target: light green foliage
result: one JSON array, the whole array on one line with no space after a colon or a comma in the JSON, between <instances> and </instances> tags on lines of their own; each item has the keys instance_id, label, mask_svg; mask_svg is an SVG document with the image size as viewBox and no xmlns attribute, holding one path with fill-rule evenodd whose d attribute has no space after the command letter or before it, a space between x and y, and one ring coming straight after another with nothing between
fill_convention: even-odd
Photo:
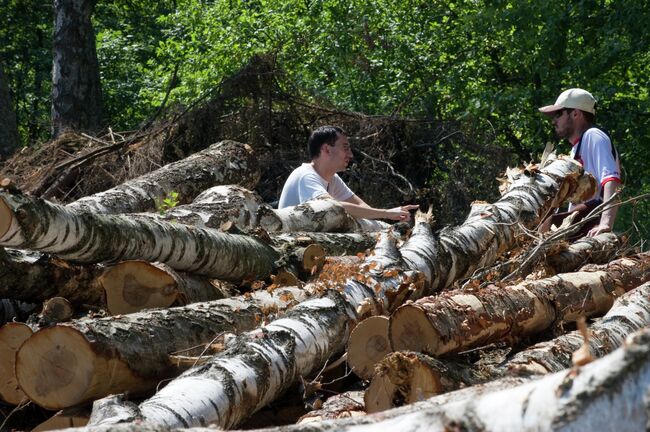
<instances>
[{"instance_id":1,"label":"light green foliage","mask_svg":"<svg viewBox=\"0 0 650 432\"><path fill-rule=\"evenodd\" d=\"M176 207L179 203L178 196L179 198L179 193L174 191L170 191L165 197L161 199L155 199L156 207L158 211L161 215L170 210Z\"/></svg>"}]
</instances>

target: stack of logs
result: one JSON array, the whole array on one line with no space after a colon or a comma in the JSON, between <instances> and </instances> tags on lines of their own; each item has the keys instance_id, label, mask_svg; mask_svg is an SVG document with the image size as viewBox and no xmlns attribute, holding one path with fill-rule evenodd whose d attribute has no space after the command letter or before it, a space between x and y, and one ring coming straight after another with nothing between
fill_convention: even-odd
<instances>
[{"instance_id":1,"label":"stack of logs","mask_svg":"<svg viewBox=\"0 0 650 432\"><path fill-rule=\"evenodd\" d=\"M318 395L316 407L288 430L352 429L401 423L400 430L427 427L492 430L571 425L598 416L610 421L646 424L643 397L650 378L650 334L643 330L650 318L650 254L620 257L620 240L612 233L553 248L526 279L507 284L482 276L500 259L529 243L524 240L545 216L567 200L579 201L594 194L594 182L574 160L551 157L541 165L510 172L509 183L499 202L475 204L463 224L433 233L430 214L418 213L414 226L405 235L384 223L351 218L336 201L318 200L284 210L271 209L252 191L261 173L249 146L226 140L188 158L104 192L64 206L22 194L3 180L0 197L0 295L16 317L0 328L0 400L16 406L29 401L57 413L37 430L84 425L91 430L150 430L212 425L232 429L300 383L305 397ZM322 373L348 367L361 378L364 391L346 392L323 402ZM553 339L548 336L577 321L580 329ZM520 347L533 340L548 340L510 355L504 347ZM41 311L24 320L18 312L35 308ZM603 412L615 409L625 403L628 415ZM473 351L486 357L473 364L467 361ZM484 362L494 352L503 354L499 362ZM582 318L600 316L587 330ZM620 349L628 335L641 330ZM499 416L498 401L508 413Z\"/></svg>"}]
</instances>

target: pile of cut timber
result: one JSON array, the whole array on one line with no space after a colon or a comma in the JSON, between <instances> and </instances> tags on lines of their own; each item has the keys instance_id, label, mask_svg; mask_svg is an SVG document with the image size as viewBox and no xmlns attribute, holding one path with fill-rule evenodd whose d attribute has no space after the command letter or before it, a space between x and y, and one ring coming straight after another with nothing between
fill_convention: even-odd
<instances>
[{"instance_id":1,"label":"pile of cut timber","mask_svg":"<svg viewBox=\"0 0 650 432\"><path fill-rule=\"evenodd\" d=\"M64 206L22 194L4 180L0 193L0 281L0 296L17 302L46 305L24 322L11 322L0 328L0 398L7 404L34 403L54 413L38 430L88 423L85 430L153 430L213 425L223 428L236 427L289 392L301 394L300 408L280 422L299 422L286 430L315 430L390 427L400 421L414 429L426 423L444 428L495 430L540 425L581 425L593 410L584 400L612 408L623 403L643 412L643 397L634 392L649 378L648 340L650 255L620 256L622 245L613 233L549 248L525 280L502 283L494 277L507 258L510 267L533 246L525 237L548 213L568 200L579 201L593 194L594 182L573 159L556 158L510 173L508 186L497 203L477 203L463 224L433 233L430 214L418 213L413 229L404 237L384 223L352 219L336 201L319 200L279 211L268 207L252 189L260 172L249 146L227 141L114 189ZM538 398L523 417L509 423L483 414L491 400L511 400L516 410L528 394ZM582 318L602 316L588 329L551 337ZM619 384L615 390L603 390L602 369ZM567 400L558 400L557 387L562 386ZM622 349L626 336L640 330ZM327 399L338 381L337 397ZM359 377L345 376L348 366ZM630 415L629 425L642 420Z\"/></svg>"}]
</instances>

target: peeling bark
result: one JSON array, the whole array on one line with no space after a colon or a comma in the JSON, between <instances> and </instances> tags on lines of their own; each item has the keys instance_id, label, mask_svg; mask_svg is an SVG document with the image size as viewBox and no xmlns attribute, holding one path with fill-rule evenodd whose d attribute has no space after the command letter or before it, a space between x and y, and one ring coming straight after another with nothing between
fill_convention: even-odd
<instances>
[{"instance_id":1,"label":"peeling bark","mask_svg":"<svg viewBox=\"0 0 650 432\"><path fill-rule=\"evenodd\" d=\"M427 297L399 308L392 314L389 326L389 334L391 345L395 351L408 350L425 353L437 356L503 340L516 341L522 337L538 333L564 321L572 321L581 316L591 316L604 313L609 309L616 297L650 279L650 253L643 253L634 258L625 258L611 262L601 270L567 273L536 281L531 281L508 287L491 286L474 292L460 290L450 291L434 297Z\"/></svg>"},{"instance_id":2,"label":"peeling bark","mask_svg":"<svg viewBox=\"0 0 650 432\"><path fill-rule=\"evenodd\" d=\"M143 393L155 388L159 381L178 373L177 367L173 364L170 354L184 351L196 346L209 345L223 332L240 332L255 328L269 314L282 311L307 297L305 290L294 288L280 288L271 293L259 291L247 295L163 310L153 310L115 317L77 320L43 329L37 332L23 344L16 357L16 374L21 387L32 401L49 409L60 409L80 404L113 393L128 391L132 393Z\"/></svg>"},{"instance_id":3,"label":"peeling bark","mask_svg":"<svg viewBox=\"0 0 650 432\"><path fill-rule=\"evenodd\" d=\"M111 189L91 196L85 197L67 205L68 209L94 213L109 214L147 212L154 212L158 210L159 202L171 192L177 192L180 205L190 203L205 190L217 185L240 185L251 190L260 179L260 169L251 147L246 144L226 140L215 144L186 158L126 182Z\"/></svg>"},{"instance_id":4,"label":"peeling bark","mask_svg":"<svg viewBox=\"0 0 650 432\"><path fill-rule=\"evenodd\" d=\"M325 420L349 418L367 415L366 414L363 401L363 391L349 391L329 397L323 404L322 408L310 412L304 415L298 420L297 424L304 424L318 422Z\"/></svg>"},{"instance_id":5,"label":"peeling bark","mask_svg":"<svg viewBox=\"0 0 650 432\"><path fill-rule=\"evenodd\" d=\"M97 265L74 265L42 253L0 248L0 297L32 302L42 302L52 297L63 297L75 305L92 305L97 306L102 304L102 289L96 282L96 278L104 271L104 267Z\"/></svg>"}]
</instances>

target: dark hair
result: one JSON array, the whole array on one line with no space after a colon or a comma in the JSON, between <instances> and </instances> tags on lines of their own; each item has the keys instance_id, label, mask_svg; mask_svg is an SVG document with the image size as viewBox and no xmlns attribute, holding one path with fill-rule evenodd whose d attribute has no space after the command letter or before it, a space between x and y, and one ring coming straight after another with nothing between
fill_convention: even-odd
<instances>
[{"instance_id":1,"label":"dark hair","mask_svg":"<svg viewBox=\"0 0 650 432\"><path fill-rule=\"evenodd\" d=\"M310 158L313 159L317 157L320 153L321 148L323 144L334 145L338 135L345 135L345 132L340 127L332 126L321 126L312 131L308 141L308 150Z\"/></svg>"},{"instance_id":2,"label":"dark hair","mask_svg":"<svg viewBox=\"0 0 650 432\"><path fill-rule=\"evenodd\" d=\"M595 115L593 113L581 110L585 119L589 124L593 124L595 119Z\"/></svg>"}]
</instances>

